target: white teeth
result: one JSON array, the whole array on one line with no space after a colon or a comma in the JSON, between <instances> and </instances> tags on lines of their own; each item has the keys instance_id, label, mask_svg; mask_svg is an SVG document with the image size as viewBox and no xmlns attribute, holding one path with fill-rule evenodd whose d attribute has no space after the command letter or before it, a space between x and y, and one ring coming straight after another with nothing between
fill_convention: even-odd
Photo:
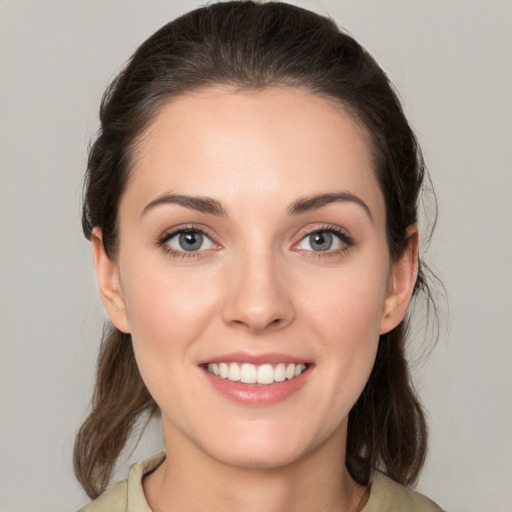
<instances>
[{"instance_id":1,"label":"white teeth","mask_svg":"<svg viewBox=\"0 0 512 512\"><path fill-rule=\"evenodd\" d=\"M220 363L219 366L219 373L221 378L227 378L229 370L227 364L225 363Z\"/></svg>"},{"instance_id":2,"label":"white teeth","mask_svg":"<svg viewBox=\"0 0 512 512\"><path fill-rule=\"evenodd\" d=\"M257 383L257 370L255 365L244 363L240 369L241 383ZM235 362L231 364L236 364Z\"/></svg>"},{"instance_id":3,"label":"white teeth","mask_svg":"<svg viewBox=\"0 0 512 512\"><path fill-rule=\"evenodd\" d=\"M268 385L277 382L281 382L287 379L292 379L302 374L306 368L306 364L280 363L274 367L272 364L255 365L248 363L239 364L235 362L227 363L216 363L208 364L206 368L208 372L225 379L227 379L235 382L240 381L247 384L253 384Z\"/></svg>"},{"instance_id":4,"label":"white teeth","mask_svg":"<svg viewBox=\"0 0 512 512\"><path fill-rule=\"evenodd\" d=\"M274 370L271 364L265 364L258 367L257 370L257 382L260 384L271 384L275 381L274 374Z\"/></svg>"},{"instance_id":5,"label":"white teeth","mask_svg":"<svg viewBox=\"0 0 512 512\"><path fill-rule=\"evenodd\" d=\"M281 382L285 380L286 378L286 367L284 363L279 363L274 370L274 378L276 382Z\"/></svg>"},{"instance_id":6,"label":"white teeth","mask_svg":"<svg viewBox=\"0 0 512 512\"><path fill-rule=\"evenodd\" d=\"M240 381L241 379L241 374L239 365L236 363L231 363L229 366L229 371L227 377L229 380L234 381Z\"/></svg>"}]
</instances>

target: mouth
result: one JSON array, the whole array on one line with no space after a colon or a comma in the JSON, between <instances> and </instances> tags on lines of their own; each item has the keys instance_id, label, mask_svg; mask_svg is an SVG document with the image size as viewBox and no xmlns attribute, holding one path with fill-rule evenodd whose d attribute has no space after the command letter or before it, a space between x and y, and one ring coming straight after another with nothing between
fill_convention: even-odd
<instances>
[{"instance_id":1,"label":"mouth","mask_svg":"<svg viewBox=\"0 0 512 512\"><path fill-rule=\"evenodd\" d=\"M258 365L249 363L227 362L221 362L217 363L208 363L203 366L209 374L234 382L239 382L243 384L255 384L263 386L267 386L278 383L295 379L304 373L309 368L308 364L300 364L280 362L276 364L266 363Z\"/></svg>"},{"instance_id":2,"label":"mouth","mask_svg":"<svg viewBox=\"0 0 512 512\"><path fill-rule=\"evenodd\" d=\"M268 353L264 354L251 354L240 352L221 355L217 355L210 359L200 361L199 366L207 381L216 392L233 402L252 407L264 407L284 402L299 392L313 378L315 363L289 354Z\"/></svg>"},{"instance_id":3,"label":"mouth","mask_svg":"<svg viewBox=\"0 0 512 512\"><path fill-rule=\"evenodd\" d=\"M233 402L252 407L264 407L284 402L290 399L306 386L313 376L314 372L312 371L315 366L312 362L290 355L280 354L250 354L239 352L241 353L219 355L212 359L200 362L200 366L207 381L216 392Z\"/></svg>"}]
</instances>

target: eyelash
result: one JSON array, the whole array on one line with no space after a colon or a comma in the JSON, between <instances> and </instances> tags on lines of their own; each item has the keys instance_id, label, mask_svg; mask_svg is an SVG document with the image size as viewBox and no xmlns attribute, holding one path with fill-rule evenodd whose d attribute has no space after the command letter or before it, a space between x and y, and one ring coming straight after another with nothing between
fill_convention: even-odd
<instances>
[{"instance_id":1,"label":"eyelash","mask_svg":"<svg viewBox=\"0 0 512 512\"><path fill-rule=\"evenodd\" d=\"M181 226L163 234L158 240L157 245L166 253L177 259L185 259L202 257L203 253L210 250L209 249L201 251L180 251L176 250L167 244L167 242L177 235L185 233L198 233L214 243L211 236L205 230L192 225Z\"/></svg>"},{"instance_id":2,"label":"eyelash","mask_svg":"<svg viewBox=\"0 0 512 512\"><path fill-rule=\"evenodd\" d=\"M299 241L292 247L296 248L303 240L316 233L329 233L338 238L344 246L340 249L321 251L316 251L304 249L297 249L297 252L305 253L311 258L322 258L335 257L346 253L355 243L354 239L338 226L330 225L323 225L302 233ZM158 240L157 245L166 253L177 259L181 259L198 258L203 256L205 252L208 252L212 249L207 249L200 251L179 251L172 248L167 242L177 235L185 233L198 233L207 238L211 243L215 244L211 236L205 230L193 225L181 226L163 234Z\"/></svg>"},{"instance_id":3,"label":"eyelash","mask_svg":"<svg viewBox=\"0 0 512 512\"><path fill-rule=\"evenodd\" d=\"M308 237L316 233L329 233L338 238L343 246L339 249L322 251L314 251L298 249L298 251L305 253L311 258L326 258L339 256L344 254L349 251L351 247L355 245L355 240L344 230L338 226L332 225L322 225L302 234L298 243L293 246L295 247Z\"/></svg>"}]
</instances>

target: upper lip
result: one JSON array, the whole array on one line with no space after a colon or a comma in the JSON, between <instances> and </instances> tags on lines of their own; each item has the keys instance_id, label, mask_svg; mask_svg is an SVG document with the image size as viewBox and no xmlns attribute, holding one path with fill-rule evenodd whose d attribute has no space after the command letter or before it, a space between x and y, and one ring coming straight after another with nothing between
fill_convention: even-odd
<instances>
[{"instance_id":1,"label":"upper lip","mask_svg":"<svg viewBox=\"0 0 512 512\"><path fill-rule=\"evenodd\" d=\"M240 363L247 363L255 365L287 363L300 364L307 364L312 362L304 358L303 358L288 354L280 353L272 353L252 354L244 352L237 352L212 356L212 357L199 361L198 365L203 365L217 363L229 363L233 362Z\"/></svg>"}]
</instances>

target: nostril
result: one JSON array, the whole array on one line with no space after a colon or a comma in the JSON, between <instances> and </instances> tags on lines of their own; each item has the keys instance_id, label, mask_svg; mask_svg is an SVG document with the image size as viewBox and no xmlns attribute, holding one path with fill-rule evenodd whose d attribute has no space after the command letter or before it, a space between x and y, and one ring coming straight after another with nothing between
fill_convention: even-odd
<instances>
[{"instance_id":1,"label":"nostril","mask_svg":"<svg viewBox=\"0 0 512 512\"><path fill-rule=\"evenodd\" d=\"M265 331L269 329L276 329L281 327L285 323L283 318L276 318L267 322L265 319L233 319L230 323L233 327L247 329L257 332Z\"/></svg>"},{"instance_id":2,"label":"nostril","mask_svg":"<svg viewBox=\"0 0 512 512\"><path fill-rule=\"evenodd\" d=\"M282 328L294 319L295 315L293 305L283 293L275 287L265 286L265 283L260 283L258 287L248 285L242 286L243 282L232 291L227 291L222 310L222 316L225 323L235 328L242 328L257 332L261 332L268 329L274 330Z\"/></svg>"}]
</instances>

